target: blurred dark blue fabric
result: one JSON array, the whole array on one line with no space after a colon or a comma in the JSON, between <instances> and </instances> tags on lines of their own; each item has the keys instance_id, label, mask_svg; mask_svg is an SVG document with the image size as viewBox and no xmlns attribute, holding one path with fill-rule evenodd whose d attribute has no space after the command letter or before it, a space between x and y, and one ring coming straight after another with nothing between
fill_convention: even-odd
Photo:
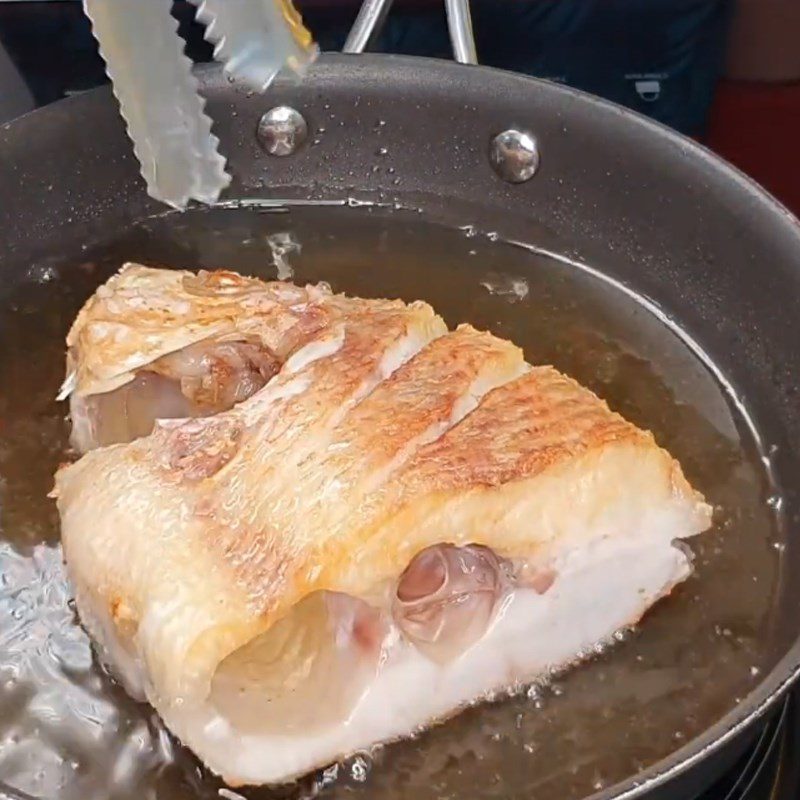
<instances>
[{"instance_id":1,"label":"blurred dark blue fabric","mask_svg":"<svg viewBox=\"0 0 800 800\"><path fill-rule=\"evenodd\" d=\"M724 46L732 5L732 0L471 0L480 63L543 77L594 93L637 110L690 135L702 136L724 54ZM38 101L47 102L69 91L85 88L104 80L103 68L79 3L0 3L0 38L30 84ZM375 50L450 58L450 48L442 1L393 9ZM356 4L296 1L322 49L340 50L355 14ZM197 61L210 59L210 48L203 42L201 28L192 22L193 9L183 0L172 4L191 54Z\"/></svg>"},{"instance_id":2,"label":"blurred dark blue fabric","mask_svg":"<svg viewBox=\"0 0 800 800\"><path fill-rule=\"evenodd\" d=\"M473 17L480 63L555 80L598 95L637 110L690 135L702 135L722 63L732 4L729 0L521 0L502 2L495 0L472 0ZM450 58L450 47L444 15L437 9L390 15L376 48L385 51ZM349 25L313 26L313 11L306 15L324 49L340 49Z\"/></svg>"}]
</instances>

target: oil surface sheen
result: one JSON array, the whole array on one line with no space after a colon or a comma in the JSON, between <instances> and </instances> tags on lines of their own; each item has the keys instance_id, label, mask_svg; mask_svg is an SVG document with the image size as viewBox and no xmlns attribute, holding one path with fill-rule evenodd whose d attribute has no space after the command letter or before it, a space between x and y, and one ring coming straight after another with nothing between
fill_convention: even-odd
<instances>
[{"instance_id":1,"label":"oil surface sheen","mask_svg":"<svg viewBox=\"0 0 800 800\"><path fill-rule=\"evenodd\" d=\"M474 231L440 226L418 215L365 208L295 208L285 214L240 210L198 211L149 219L103 241L31 266L25 280L0 300L0 794L63 800L233 798L363 797L372 800L484 798L575 800L632 775L673 752L726 713L774 664L773 627L782 545L777 518L780 502L767 481L768 452L760 452L742 417L715 378L678 335L648 310L612 285L574 267ZM647 428L680 460L689 478L717 509L715 530L695 540L696 574L651 612L625 642L541 689L498 703L480 705L414 739L359 756L282 791L225 789L167 734L149 706L136 704L99 669L71 606L60 555L57 515L47 496L57 464L68 458L66 406L53 401L63 374L63 338L76 312L95 287L127 260L192 269L224 267L266 278L282 277L302 283L323 280L347 294L427 300L452 326L464 320L518 343L532 363L550 363L594 390L634 423Z\"/></svg>"}]
</instances>

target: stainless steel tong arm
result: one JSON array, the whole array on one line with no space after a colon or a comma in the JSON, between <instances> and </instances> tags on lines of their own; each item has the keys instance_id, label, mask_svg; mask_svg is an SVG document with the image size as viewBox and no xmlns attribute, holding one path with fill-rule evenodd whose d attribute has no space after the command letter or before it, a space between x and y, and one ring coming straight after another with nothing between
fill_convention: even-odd
<instances>
[{"instance_id":1,"label":"stainless steel tong arm","mask_svg":"<svg viewBox=\"0 0 800 800\"><path fill-rule=\"evenodd\" d=\"M444 0L450 38L456 62L467 64L477 64L477 56L470 11L469 0ZM392 0L364 0L343 48L345 53L361 53L373 44L381 29L392 4Z\"/></svg>"}]
</instances>

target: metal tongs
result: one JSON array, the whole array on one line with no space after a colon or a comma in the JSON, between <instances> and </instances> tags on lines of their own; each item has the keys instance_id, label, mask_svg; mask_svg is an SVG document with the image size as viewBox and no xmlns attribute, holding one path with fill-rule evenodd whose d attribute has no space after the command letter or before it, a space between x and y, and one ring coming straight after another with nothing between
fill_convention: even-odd
<instances>
[{"instance_id":1,"label":"metal tongs","mask_svg":"<svg viewBox=\"0 0 800 800\"><path fill-rule=\"evenodd\" d=\"M117 97L149 195L175 208L184 210L191 199L213 205L231 180L200 91L167 0L83 0ZM223 62L226 73L262 93L285 65L300 74L315 58L318 51L290 0L190 0L197 8L197 19L206 25L204 37L215 45L214 58ZM477 63L468 0L444 0L455 59L463 63ZM344 46L344 52L362 52L377 35L393 0L365 0Z\"/></svg>"},{"instance_id":2,"label":"metal tongs","mask_svg":"<svg viewBox=\"0 0 800 800\"><path fill-rule=\"evenodd\" d=\"M184 53L184 45L177 33L177 22L170 12L170 4L164 0L83 0L117 97L150 195L177 209L184 209L191 200L213 204L231 181L205 106L190 60ZM197 8L197 19L206 24L205 37L215 45L215 58L224 62L226 73L257 91L264 91L284 65L300 73L316 56L317 50L290 0L190 0Z\"/></svg>"}]
</instances>

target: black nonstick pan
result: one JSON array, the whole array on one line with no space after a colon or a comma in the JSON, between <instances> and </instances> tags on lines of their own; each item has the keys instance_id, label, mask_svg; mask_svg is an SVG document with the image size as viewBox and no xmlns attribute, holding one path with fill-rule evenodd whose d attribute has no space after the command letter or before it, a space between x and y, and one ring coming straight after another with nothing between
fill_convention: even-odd
<instances>
[{"instance_id":1,"label":"black nonstick pan","mask_svg":"<svg viewBox=\"0 0 800 800\"><path fill-rule=\"evenodd\" d=\"M284 790L242 791L246 797L481 798L693 798L737 753L800 668L800 227L789 213L746 178L695 144L632 113L562 87L490 69L388 56L325 56L302 82L281 80L262 97L239 89L213 68L203 73L204 91L235 182L218 207L170 214L146 197L115 101L106 88L69 99L0 127L0 797L189 799L233 796L164 733L149 707L134 704L94 663L87 638L75 621L61 568L56 517L47 495L56 464L67 458L65 408L53 401L63 370L63 335L82 300L126 259L185 268L224 266L264 276L291 275L298 281L327 280L339 291L429 300L451 323L466 320L519 342L532 362L552 363L592 388L670 449L716 508L715 530L694 542L696 573L620 643L583 666L519 697L477 707L413 740L359 756ZM262 115L280 105L290 106L306 121L307 138L283 157L271 155L275 139Z\"/></svg>"}]
</instances>

